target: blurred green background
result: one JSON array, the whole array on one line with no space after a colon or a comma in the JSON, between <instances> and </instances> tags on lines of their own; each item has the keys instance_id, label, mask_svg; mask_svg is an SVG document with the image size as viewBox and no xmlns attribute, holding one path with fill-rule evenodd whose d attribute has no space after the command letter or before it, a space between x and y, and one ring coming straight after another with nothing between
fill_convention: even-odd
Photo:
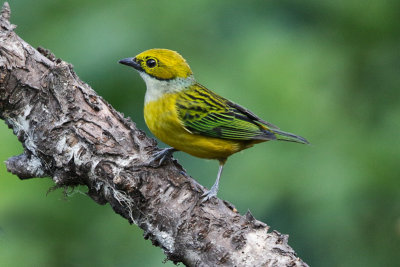
<instances>
[{"instance_id":1,"label":"blurred green background","mask_svg":"<svg viewBox=\"0 0 400 267\"><path fill-rule=\"evenodd\" d=\"M400 261L400 29L400 2L396 0L378 1L322 1L314 0L292 1L166 1L89 1L19 0L10 2L12 13L11 22L18 25L16 32L31 45L47 47L57 56L73 64L78 75L117 109L133 119L140 128L148 132L143 119L144 82L133 70L117 63L118 59L133 56L149 48L167 48L179 51L189 62L198 80L210 89L250 109L261 117L288 131L307 137L313 145L308 146L279 142L270 142L236 154L228 160L221 182L220 197L233 203L243 215L249 208L256 218L266 222L274 229L290 235L289 243L303 260L312 266L397 266ZM169 262L163 265L164 254L142 238L142 231L112 212L110 206L100 206L84 195L84 186L65 199L61 189L45 195L53 183L48 178L23 181L6 172L5 165L0 163L0 266L174 266ZM212 186L217 172L217 162L194 158L182 153L174 154L190 174L205 186ZM0 162L22 152L22 146L4 123L0 123Z\"/></svg>"}]
</instances>

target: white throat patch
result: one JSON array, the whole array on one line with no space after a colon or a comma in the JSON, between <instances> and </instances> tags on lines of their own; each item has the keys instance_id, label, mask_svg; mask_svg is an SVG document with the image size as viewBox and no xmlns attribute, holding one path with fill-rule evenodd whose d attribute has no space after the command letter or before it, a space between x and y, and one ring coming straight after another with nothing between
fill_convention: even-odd
<instances>
[{"instance_id":1,"label":"white throat patch","mask_svg":"<svg viewBox=\"0 0 400 267\"><path fill-rule=\"evenodd\" d=\"M194 84L195 80L192 75L186 78L177 78L169 80L159 80L151 76L144 72L139 72L140 76L142 77L146 84L147 89L145 96L145 103L157 100L161 97L166 93L178 92Z\"/></svg>"}]
</instances>

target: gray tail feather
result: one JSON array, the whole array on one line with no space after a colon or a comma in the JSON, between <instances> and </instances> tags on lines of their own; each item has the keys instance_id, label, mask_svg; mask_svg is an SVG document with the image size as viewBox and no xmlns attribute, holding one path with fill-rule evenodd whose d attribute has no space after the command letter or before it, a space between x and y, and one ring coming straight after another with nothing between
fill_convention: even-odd
<instances>
[{"instance_id":1,"label":"gray tail feather","mask_svg":"<svg viewBox=\"0 0 400 267\"><path fill-rule=\"evenodd\" d=\"M275 135L277 140L292 142L300 143L305 144L309 144L309 142L304 138L300 136L290 133L275 129L270 129Z\"/></svg>"}]
</instances>

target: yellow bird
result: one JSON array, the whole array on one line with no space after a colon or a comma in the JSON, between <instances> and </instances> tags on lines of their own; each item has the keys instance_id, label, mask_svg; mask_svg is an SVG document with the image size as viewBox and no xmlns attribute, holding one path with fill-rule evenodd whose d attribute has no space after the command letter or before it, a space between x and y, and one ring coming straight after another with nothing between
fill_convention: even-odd
<instances>
[{"instance_id":1,"label":"yellow bird","mask_svg":"<svg viewBox=\"0 0 400 267\"><path fill-rule=\"evenodd\" d=\"M150 49L139 54L135 57L122 59L118 62L135 68L146 83L147 90L145 96L144 116L146 124L155 136L172 147L164 149L155 155L155 160L160 159L160 164L175 151L182 151L197 157L209 159L215 159L219 161L219 169L216 181L210 190L203 195L205 201L217 195L222 169L228 157L235 153L261 142L272 140L280 140L308 144L308 141L304 138L290 133L284 132L272 124L261 119L249 110L218 95L197 82L189 66L183 57L177 52L166 49Z\"/></svg>"}]
</instances>

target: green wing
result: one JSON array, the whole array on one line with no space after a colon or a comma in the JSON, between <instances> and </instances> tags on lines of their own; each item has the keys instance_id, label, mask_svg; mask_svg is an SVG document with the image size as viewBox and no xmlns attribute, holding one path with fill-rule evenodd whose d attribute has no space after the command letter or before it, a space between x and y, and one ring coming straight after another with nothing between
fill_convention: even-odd
<instances>
[{"instance_id":1,"label":"green wing","mask_svg":"<svg viewBox=\"0 0 400 267\"><path fill-rule=\"evenodd\" d=\"M197 84L179 94L176 104L177 110L184 127L191 132L194 133L212 137L237 140L272 140L277 139L276 135L271 129L279 130L276 126L262 120L246 109L217 95L199 84Z\"/></svg>"}]
</instances>

